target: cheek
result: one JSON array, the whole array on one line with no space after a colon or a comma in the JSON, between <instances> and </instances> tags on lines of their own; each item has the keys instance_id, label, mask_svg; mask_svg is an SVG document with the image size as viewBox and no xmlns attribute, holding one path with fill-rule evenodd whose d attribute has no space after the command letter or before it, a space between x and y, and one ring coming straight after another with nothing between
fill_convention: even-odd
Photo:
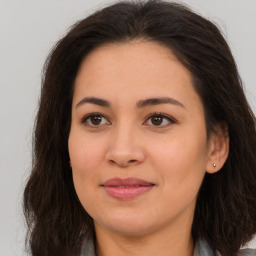
<instances>
[{"instance_id":1,"label":"cheek","mask_svg":"<svg viewBox=\"0 0 256 256\"><path fill-rule=\"evenodd\" d=\"M81 135L77 132L73 132L71 131L69 138L69 153L72 166L72 168L79 176L90 175L90 171L91 172L97 169L102 162L104 158L104 143L99 140L97 142L89 137L86 137Z\"/></svg>"},{"instance_id":2,"label":"cheek","mask_svg":"<svg viewBox=\"0 0 256 256\"><path fill-rule=\"evenodd\" d=\"M158 170L161 179L166 189L170 189L173 191L178 191L181 193L192 192L196 193L199 188L205 173L207 161L207 152L206 137L198 135L199 136L180 136L176 134L176 136L174 136L168 142L166 140L159 144L155 143L154 147L150 153L154 169Z\"/></svg>"},{"instance_id":3,"label":"cheek","mask_svg":"<svg viewBox=\"0 0 256 256\"><path fill-rule=\"evenodd\" d=\"M207 160L207 145L206 140L204 136L186 136L175 134L177 135L171 136L171 137L159 142L151 141L151 146L153 143L154 147L150 147L150 153L151 157L157 164L157 166L169 166L170 168L173 166L184 166L188 165L193 166L201 166L206 164Z\"/></svg>"},{"instance_id":4,"label":"cheek","mask_svg":"<svg viewBox=\"0 0 256 256\"><path fill-rule=\"evenodd\" d=\"M83 133L78 130L80 129L73 129L70 133L68 144L69 150L69 154L72 167L72 171L74 186L79 199L84 206L84 202L86 202L92 198L91 192L95 190L95 184L99 184L98 175L98 171L104 159L104 149L102 143L99 141L96 142L89 137L85 137Z\"/></svg>"},{"instance_id":5,"label":"cheek","mask_svg":"<svg viewBox=\"0 0 256 256\"><path fill-rule=\"evenodd\" d=\"M97 189L97 184L99 183L98 176L98 171L104 158L103 157L103 145L99 143L95 143L95 141L87 137L85 138L83 134L76 129L73 129L73 131L71 130L68 143L69 148L69 152L72 168L73 181L76 193L81 203L86 210L90 215L91 211L91 206L95 205L97 199L95 196L95 189Z\"/></svg>"},{"instance_id":6,"label":"cheek","mask_svg":"<svg viewBox=\"0 0 256 256\"><path fill-rule=\"evenodd\" d=\"M194 209L197 195L204 177L205 172L205 168L204 160L202 157L203 150L202 152L199 148L193 148L186 146L179 140L179 144L173 141L166 150L162 151L162 153L159 152L155 159L158 158L155 162L155 168L158 172L160 180L161 196L162 197L161 201L164 203L166 211L171 214L173 211L177 213L182 212L187 209Z\"/></svg>"}]
</instances>

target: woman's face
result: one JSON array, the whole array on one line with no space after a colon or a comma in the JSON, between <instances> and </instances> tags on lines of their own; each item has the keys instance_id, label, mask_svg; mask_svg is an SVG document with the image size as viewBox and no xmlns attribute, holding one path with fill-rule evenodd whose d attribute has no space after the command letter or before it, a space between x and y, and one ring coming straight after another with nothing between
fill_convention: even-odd
<instances>
[{"instance_id":1,"label":"woman's face","mask_svg":"<svg viewBox=\"0 0 256 256\"><path fill-rule=\"evenodd\" d=\"M72 120L69 138L69 151L72 168L74 185L78 196L84 208L94 220L96 230L100 229L128 235L141 235L167 228L176 228L178 232L191 227L197 194L210 161L211 146L207 139L203 105L198 95L193 88L191 74L177 59L169 49L152 42L133 41L128 43L118 44L110 44L100 47L89 54L82 63L75 82L72 110Z\"/></svg>"}]
</instances>

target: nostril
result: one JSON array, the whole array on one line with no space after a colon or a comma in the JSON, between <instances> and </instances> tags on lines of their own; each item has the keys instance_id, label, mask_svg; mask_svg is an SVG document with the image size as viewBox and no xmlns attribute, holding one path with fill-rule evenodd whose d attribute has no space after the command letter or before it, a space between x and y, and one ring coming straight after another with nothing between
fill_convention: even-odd
<instances>
[{"instance_id":1,"label":"nostril","mask_svg":"<svg viewBox=\"0 0 256 256\"><path fill-rule=\"evenodd\" d=\"M113 164L116 162L113 160L109 160L110 163Z\"/></svg>"},{"instance_id":2,"label":"nostril","mask_svg":"<svg viewBox=\"0 0 256 256\"><path fill-rule=\"evenodd\" d=\"M135 160L129 160L129 163L133 163L137 161Z\"/></svg>"},{"instance_id":3,"label":"nostril","mask_svg":"<svg viewBox=\"0 0 256 256\"><path fill-rule=\"evenodd\" d=\"M123 162L124 161L116 161L112 159L110 159L109 162L111 164L116 164L123 167L129 166L131 164L137 163L137 160L134 159Z\"/></svg>"}]
</instances>

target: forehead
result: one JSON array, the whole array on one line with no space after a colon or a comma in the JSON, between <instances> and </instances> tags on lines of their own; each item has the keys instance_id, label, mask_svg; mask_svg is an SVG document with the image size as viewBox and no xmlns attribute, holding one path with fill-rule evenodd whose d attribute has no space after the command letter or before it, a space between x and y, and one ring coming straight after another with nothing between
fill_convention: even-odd
<instances>
[{"instance_id":1,"label":"forehead","mask_svg":"<svg viewBox=\"0 0 256 256\"><path fill-rule=\"evenodd\" d=\"M103 98L106 97L109 99L124 100L130 99L139 100L144 97L144 98L169 96L177 98L180 101L188 101L189 97L191 101L200 100L192 84L192 77L190 73L176 57L170 49L155 42L135 41L124 43L112 43L104 45L94 50L86 56L81 65L75 81L74 99L78 100L82 97L91 97L95 96Z\"/></svg>"},{"instance_id":2,"label":"forehead","mask_svg":"<svg viewBox=\"0 0 256 256\"><path fill-rule=\"evenodd\" d=\"M152 41L133 41L122 43L109 43L102 46L98 47L88 54L82 62L79 70L78 75L84 69L102 67L102 65L110 71L110 68L116 68L116 64L118 63L120 69L123 67L130 71L135 71L137 69L138 73L139 72L147 71L150 67L158 70L161 68L163 68L166 63L171 61L179 63L182 67L182 65L170 49L164 46ZM101 74L104 70L100 70ZM128 67L133 68L133 70Z\"/></svg>"}]
</instances>

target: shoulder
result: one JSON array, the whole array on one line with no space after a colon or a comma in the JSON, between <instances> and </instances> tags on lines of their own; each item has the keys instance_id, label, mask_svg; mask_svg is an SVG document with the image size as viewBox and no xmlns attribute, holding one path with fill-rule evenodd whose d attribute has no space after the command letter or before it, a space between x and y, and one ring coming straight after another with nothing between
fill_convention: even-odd
<instances>
[{"instance_id":1,"label":"shoulder","mask_svg":"<svg viewBox=\"0 0 256 256\"><path fill-rule=\"evenodd\" d=\"M198 241L195 246L194 255L192 256L213 256L215 255L213 250L210 246L206 240L202 239ZM256 256L256 235L255 235L252 240L251 240L240 249L237 255L238 256ZM217 256L221 256L221 254L217 253Z\"/></svg>"}]
</instances>

